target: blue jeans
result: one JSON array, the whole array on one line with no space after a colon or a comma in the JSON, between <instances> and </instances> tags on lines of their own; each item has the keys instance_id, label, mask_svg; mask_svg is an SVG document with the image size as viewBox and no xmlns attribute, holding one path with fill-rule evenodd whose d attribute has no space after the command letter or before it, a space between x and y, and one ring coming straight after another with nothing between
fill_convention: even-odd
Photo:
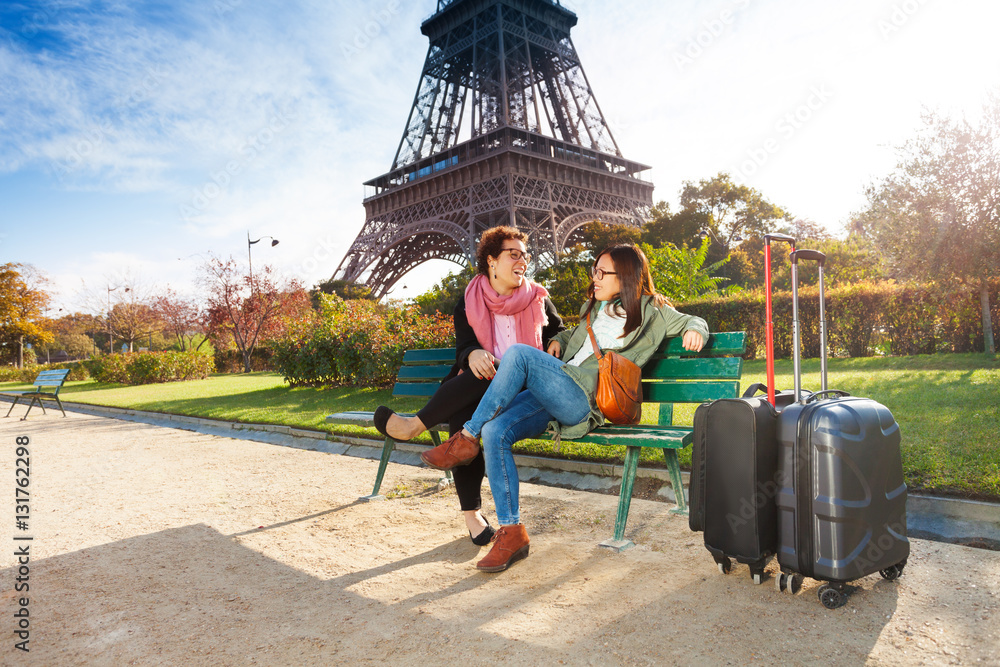
<instances>
[{"instance_id":1,"label":"blue jeans","mask_svg":"<svg viewBox=\"0 0 1000 667\"><path fill-rule=\"evenodd\" d=\"M497 373L472 417L463 427L474 436L481 436L488 477L500 525L520 524L519 507L519 481L512 451L513 442L540 435L552 419L569 426L579 423L589 416L591 406L587 395L563 369L564 362L542 351L527 345L515 344L506 351L499 365Z\"/></svg>"}]
</instances>

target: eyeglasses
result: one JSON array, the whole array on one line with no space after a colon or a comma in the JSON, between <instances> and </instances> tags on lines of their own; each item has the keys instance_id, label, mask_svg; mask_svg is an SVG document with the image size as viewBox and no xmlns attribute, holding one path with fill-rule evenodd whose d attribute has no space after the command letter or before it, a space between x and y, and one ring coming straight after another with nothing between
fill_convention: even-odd
<instances>
[{"instance_id":1,"label":"eyeglasses","mask_svg":"<svg viewBox=\"0 0 1000 667\"><path fill-rule=\"evenodd\" d=\"M500 251L502 252L509 252L512 260L516 262L523 259L526 264L531 262L532 257L529 253L516 249L509 248L505 248Z\"/></svg>"},{"instance_id":2,"label":"eyeglasses","mask_svg":"<svg viewBox=\"0 0 1000 667\"><path fill-rule=\"evenodd\" d=\"M605 276L610 275L618 275L618 273L613 271L606 271L602 269L594 267L591 271L591 275L598 280L603 280Z\"/></svg>"}]
</instances>

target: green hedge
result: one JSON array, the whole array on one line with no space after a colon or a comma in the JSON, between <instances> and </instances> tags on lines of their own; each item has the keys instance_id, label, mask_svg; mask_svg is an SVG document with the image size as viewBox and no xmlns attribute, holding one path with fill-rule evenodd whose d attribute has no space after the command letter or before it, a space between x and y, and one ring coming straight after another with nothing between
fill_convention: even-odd
<instances>
[{"instance_id":1,"label":"green hedge","mask_svg":"<svg viewBox=\"0 0 1000 667\"><path fill-rule=\"evenodd\" d=\"M90 375L84 362L64 362L49 364L25 364L24 368L20 369L15 366L0 367L0 382L20 382L29 383L34 381L40 371L63 369L69 368L70 370L67 380L76 381L89 379Z\"/></svg>"},{"instance_id":2,"label":"green hedge","mask_svg":"<svg viewBox=\"0 0 1000 667\"><path fill-rule=\"evenodd\" d=\"M826 308L829 353L834 356L853 357L924 354L938 352L971 352L984 350L979 293L975 288L958 286L945 287L937 284L902 284L890 282L862 282L837 287L827 291ZM753 291L728 297L697 300L677 305L682 312L704 317L713 331L747 330L747 358L763 358L765 345L765 301L762 291ZM807 358L819 356L818 288L807 287L800 290L800 318L803 354ZM775 358L790 358L792 346L792 316L791 293L784 292L773 295ZM1000 334L1000 280L991 284L991 309L995 335Z\"/></svg>"},{"instance_id":3,"label":"green hedge","mask_svg":"<svg viewBox=\"0 0 1000 667\"><path fill-rule=\"evenodd\" d=\"M104 355L85 362L93 378L99 382L135 385L167 382L207 378L214 370L214 362L211 354L196 352L178 352L167 351Z\"/></svg>"}]
</instances>

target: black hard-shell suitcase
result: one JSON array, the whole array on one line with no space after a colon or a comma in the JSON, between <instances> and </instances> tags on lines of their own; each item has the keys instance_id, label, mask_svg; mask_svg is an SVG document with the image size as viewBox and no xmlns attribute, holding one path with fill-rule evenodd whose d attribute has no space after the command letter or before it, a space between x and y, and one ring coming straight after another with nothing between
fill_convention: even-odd
<instances>
[{"instance_id":1,"label":"black hard-shell suitcase","mask_svg":"<svg viewBox=\"0 0 1000 667\"><path fill-rule=\"evenodd\" d=\"M793 391L774 391L770 245L772 241L791 243L795 240L789 235L771 234L765 236L766 317L765 321L768 385L757 383L750 386L740 399L725 399L701 405L695 412L689 509L689 527L694 531L704 531L705 545L724 574L731 570L731 558L748 565L754 582L761 584L765 567L774 554L776 546L775 474L777 465L776 412L793 401ZM767 400L755 395L762 390L767 394Z\"/></svg>"},{"instance_id":2,"label":"black hard-shell suitcase","mask_svg":"<svg viewBox=\"0 0 1000 667\"><path fill-rule=\"evenodd\" d=\"M689 524L692 530L703 530L705 545L723 574L731 570L731 558L748 565L755 584L763 582L765 568L775 553L776 535L775 473L777 465L776 425L777 413L766 397L752 397L758 385L754 385L739 399L720 399L700 406L696 410L690 494Z\"/></svg>"},{"instance_id":3,"label":"black hard-shell suitcase","mask_svg":"<svg viewBox=\"0 0 1000 667\"><path fill-rule=\"evenodd\" d=\"M827 582L818 591L821 602L830 609L843 605L850 590L846 583L877 572L890 581L901 575L909 554L905 509L907 495L901 465L899 427L888 409L878 402L827 389L825 308L823 297L823 267L826 257L817 251L803 250L792 252L793 314L793 355L795 394L801 396L800 334L798 316L797 263L801 260L815 260L819 263L821 362L821 391L804 397L783 409L778 418L778 538L777 554L782 573L776 581L778 589L796 593L804 576Z\"/></svg>"}]
</instances>

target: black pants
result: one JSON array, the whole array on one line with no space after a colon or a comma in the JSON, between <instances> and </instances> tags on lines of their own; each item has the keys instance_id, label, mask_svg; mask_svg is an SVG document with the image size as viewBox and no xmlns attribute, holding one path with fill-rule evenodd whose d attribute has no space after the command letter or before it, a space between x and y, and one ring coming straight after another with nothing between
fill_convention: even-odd
<instances>
[{"instance_id":1,"label":"black pants","mask_svg":"<svg viewBox=\"0 0 1000 667\"><path fill-rule=\"evenodd\" d=\"M490 384L490 380L477 378L471 371L466 371L442 383L438 389L425 406L416 414L427 428L443 423L449 423L449 434L457 433L471 417ZM458 466L452 470L456 490L462 511L480 510L482 504L481 495L482 482L485 476L485 464L482 448L473 461L466 465Z\"/></svg>"}]
</instances>

